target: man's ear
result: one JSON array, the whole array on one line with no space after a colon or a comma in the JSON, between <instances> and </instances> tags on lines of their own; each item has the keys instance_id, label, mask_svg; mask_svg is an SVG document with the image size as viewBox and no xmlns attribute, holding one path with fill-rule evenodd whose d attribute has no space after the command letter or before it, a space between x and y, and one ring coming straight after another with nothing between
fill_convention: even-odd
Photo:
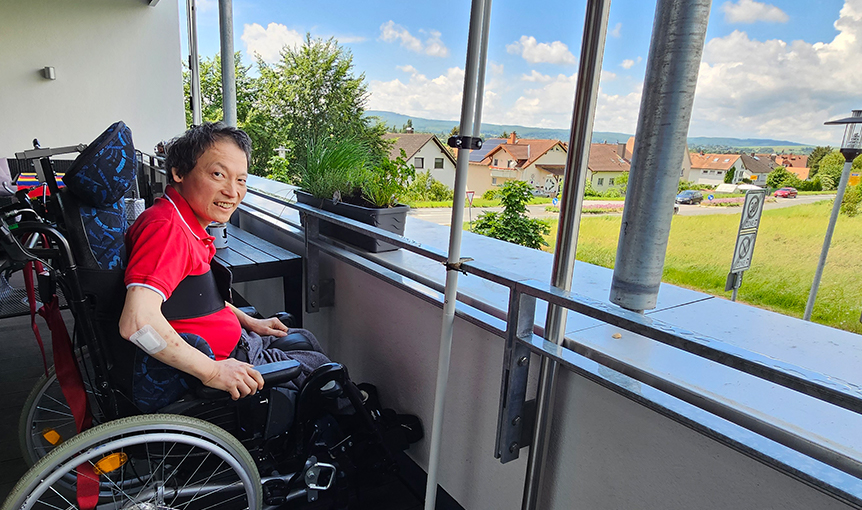
<instances>
[{"instance_id":1,"label":"man's ear","mask_svg":"<svg viewBox=\"0 0 862 510\"><path fill-rule=\"evenodd\" d=\"M178 175L178 170L175 166L171 168L171 173L172 181L175 183L181 183L183 179L184 178Z\"/></svg>"}]
</instances>

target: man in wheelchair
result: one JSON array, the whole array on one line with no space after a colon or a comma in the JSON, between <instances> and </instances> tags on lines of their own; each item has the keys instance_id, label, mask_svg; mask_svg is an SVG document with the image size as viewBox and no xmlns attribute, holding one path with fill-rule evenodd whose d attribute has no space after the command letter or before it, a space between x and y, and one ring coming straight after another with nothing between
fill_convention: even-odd
<instances>
[{"instance_id":1,"label":"man in wheelchair","mask_svg":"<svg viewBox=\"0 0 862 510\"><path fill-rule=\"evenodd\" d=\"M216 123L194 127L170 144L165 165L171 182L164 195L139 217L125 235L128 260L125 271L112 243L125 229L121 188L98 196L120 197L102 201L75 197L69 179L53 206L38 210L60 212L35 221L14 219L38 216L28 204L3 212L1 245L17 260L39 260L27 243L44 245L38 253L50 260L76 319L73 370L81 371L98 425L70 437L60 437L51 406L69 397L53 388L50 378L34 390L32 405L22 414L22 433L36 463L13 489L2 510L41 508L91 508L142 510L233 508L241 509L316 501L324 493L336 508L344 508L353 501L349 490L391 471L395 464L392 452L422 437L418 421L380 408L373 387L352 384L343 365L329 362L311 332L289 329L277 319L261 319L249 316L229 303L230 274L212 262L216 250L205 228L211 222L227 222L245 195L251 142L243 131ZM125 301L112 291L121 275L125 288ZM113 147L99 138L91 147ZM101 181L111 183L118 180L108 173ZM100 235L94 224L112 231ZM20 223L6 229L6 219ZM205 387L195 389L195 378Z\"/></svg>"},{"instance_id":2,"label":"man in wheelchair","mask_svg":"<svg viewBox=\"0 0 862 510\"><path fill-rule=\"evenodd\" d=\"M120 322L120 333L160 361L195 377L207 386L226 391L236 400L263 388L263 380L253 365L280 359L297 359L302 362L303 373L295 383L300 384L309 372L328 361L314 337L306 331L295 332L313 349L288 355L279 349L263 354L277 339L288 335L288 329L278 318L262 319L251 317L224 300L230 281L218 281L226 277L224 268L212 266L216 249L205 228L212 222L227 222L245 196L252 142L245 132L217 122L194 127L169 144L165 165L170 182L165 194L140 216L127 233L126 242L129 259L125 272L126 300ZM181 338L182 333L202 336L211 348L213 359Z\"/></svg>"}]
</instances>

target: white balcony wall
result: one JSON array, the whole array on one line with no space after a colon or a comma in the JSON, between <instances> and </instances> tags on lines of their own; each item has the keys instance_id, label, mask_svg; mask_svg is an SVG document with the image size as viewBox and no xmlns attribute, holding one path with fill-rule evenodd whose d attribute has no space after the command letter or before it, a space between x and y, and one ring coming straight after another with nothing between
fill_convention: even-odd
<instances>
[{"instance_id":1,"label":"white balcony wall","mask_svg":"<svg viewBox=\"0 0 862 510\"><path fill-rule=\"evenodd\" d=\"M3 65L0 81L0 111L4 114L0 127L0 157L14 157L14 153L32 148L32 138L38 138L44 148L90 142L114 121L123 120L132 129L135 146L151 153L156 142L182 132L185 126L182 86L182 59L180 53L178 5L176 1L163 1L152 7L139 0L77 0L73 2L52 0L4 1L0 7L0 61ZM56 80L42 78L41 68L54 66Z\"/></svg>"}]
</instances>

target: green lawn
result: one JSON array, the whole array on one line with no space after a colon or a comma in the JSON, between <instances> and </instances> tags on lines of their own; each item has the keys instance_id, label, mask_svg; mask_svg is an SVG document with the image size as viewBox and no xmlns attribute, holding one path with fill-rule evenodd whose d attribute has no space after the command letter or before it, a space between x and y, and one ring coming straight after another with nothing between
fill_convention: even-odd
<instances>
[{"instance_id":1,"label":"green lawn","mask_svg":"<svg viewBox=\"0 0 862 510\"><path fill-rule=\"evenodd\" d=\"M738 301L797 317L802 316L820 252L832 203L826 202L765 211L760 226L751 268L745 275L738 296ZM723 290L729 269L739 222L739 215L716 214L700 216L674 216L662 281L730 299L730 293ZM859 318L862 305L862 216L851 218L841 215L838 221L814 309L812 319L816 322L862 334ZM613 268L622 216L582 216L578 245L578 260ZM552 233L545 239L552 245L545 250L553 251L558 223L552 221Z\"/></svg>"}]
</instances>

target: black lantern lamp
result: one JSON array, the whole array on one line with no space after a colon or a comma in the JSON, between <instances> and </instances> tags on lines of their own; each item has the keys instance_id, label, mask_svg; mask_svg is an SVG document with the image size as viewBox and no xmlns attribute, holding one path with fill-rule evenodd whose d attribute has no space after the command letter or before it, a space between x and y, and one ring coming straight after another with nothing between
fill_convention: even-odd
<instances>
[{"instance_id":1,"label":"black lantern lamp","mask_svg":"<svg viewBox=\"0 0 862 510\"><path fill-rule=\"evenodd\" d=\"M846 125L844 137L841 145L840 152L844 155L847 162L851 162L862 153L862 110L853 110L851 116L846 118L826 122L825 125Z\"/></svg>"}]
</instances>

